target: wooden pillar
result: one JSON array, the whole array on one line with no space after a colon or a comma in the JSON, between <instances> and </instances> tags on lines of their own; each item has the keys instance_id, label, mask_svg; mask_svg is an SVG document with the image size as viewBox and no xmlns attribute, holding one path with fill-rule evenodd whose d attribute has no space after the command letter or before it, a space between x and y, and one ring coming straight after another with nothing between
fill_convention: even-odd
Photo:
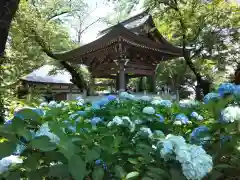
<instances>
[{"instance_id":1,"label":"wooden pillar","mask_svg":"<svg viewBox=\"0 0 240 180\"><path fill-rule=\"evenodd\" d=\"M92 77L91 79L90 88L90 95L94 95L95 93L95 78Z\"/></svg>"},{"instance_id":2,"label":"wooden pillar","mask_svg":"<svg viewBox=\"0 0 240 180\"><path fill-rule=\"evenodd\" d=\"M155 95L156 92L156 75L155 70L152 76L152 90Z\"/></svg>"},{"instance_id":3,"label":"wooden pillar","mask_svg":"<svg viewBox=\"0 0 240 180\"><path fill-rule=\"evenodd\" d=\"M124 67L125 61L124 60L120 60L119 63L119 92L124 92L125 90L125 71Z\"/></svg>"}]
</instances>

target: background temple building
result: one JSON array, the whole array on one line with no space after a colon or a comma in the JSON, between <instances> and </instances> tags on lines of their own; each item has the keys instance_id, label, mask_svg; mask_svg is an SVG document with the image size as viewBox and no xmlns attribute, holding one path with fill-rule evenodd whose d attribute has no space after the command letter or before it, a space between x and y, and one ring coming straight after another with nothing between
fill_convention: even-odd
<instances>
[{"instance_id":1,"label":"background temple building","mask_svg":"<svg viewBox=\"0 0 240 180\"><path fill-rule=\"evenodd\" d=\"M152 92L156 93L156 69L158 64L164 61L184 56L182 48L177 47L168 42L160 33L154 24L152 16L146 10L144 12L126 20L121 22L116 25L104 30L100 32L100 36L97 40L73 50L59 54L54 54L57 58L63 61L67 61L73 64L81 64L86 66L91 74L92 80L91 79L90 89L93 89L96 85L95 78L106 78L114 80L116 92L125 91L130 78L143 77L151 77L152 81ZM50 76L41 72L43 68L49 67L44 65L43 67L26 76L21 79L26 84L33 86L41 91L46 91L47 86L58 100L71 99L76 95L82 93L70 81L71 77L68 72L64 71L52 76Z\"/></svg>"}]
</instances>

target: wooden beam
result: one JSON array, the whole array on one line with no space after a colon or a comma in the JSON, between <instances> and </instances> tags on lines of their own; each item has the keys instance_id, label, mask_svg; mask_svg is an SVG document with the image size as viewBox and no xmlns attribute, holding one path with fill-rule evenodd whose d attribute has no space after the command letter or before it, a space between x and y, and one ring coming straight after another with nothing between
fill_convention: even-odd
<instances>
[{"instance_id":1,"label":"wooden beam","mask_svg":"<svg viewBox=\"0 0 240 180\"><path fill-rule=\"evenodd\" d=\"M145 76L149 75L152 75L154 72L154 70L146 70L138 69L130 68L126 68L125 71L127 73L131 73L136 74L147 75Z\"/></svg>"},{"instance_id":2,"label":"wooden beam","mask_svg":"<svg viewBox=\"0 0 240 180\"><path fill-rule=\"evenodd\" d=\"M144 69L148 70L146 69L151 70L156 68L156 67L150 64L149 65L139 64L138 62L138 64L131 62L131 59L128 64L125 66L128 68L143 69Z\"/></svg>"}]
</instances>

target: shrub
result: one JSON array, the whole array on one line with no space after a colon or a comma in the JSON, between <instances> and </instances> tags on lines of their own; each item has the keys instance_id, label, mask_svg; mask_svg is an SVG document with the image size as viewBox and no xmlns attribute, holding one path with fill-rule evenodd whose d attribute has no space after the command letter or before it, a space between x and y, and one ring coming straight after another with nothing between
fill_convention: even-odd
<instances>
[{"instance_id":1,"label":"shrub","mask_svg":"<svg viewBox=\"0 0 240 180\"><path fill-rule=\"evenodd\" d=\"M75 101L69 102L57 102L43 103L34 108L24 108L15 112L13 118L0 127L1 138L0 149L0 177L7 179L18 179L22 178L29 179L40 177L47 179L105 179L142 179L146 180L155 179L180 179L196 180L205 178L218 179L224 179L237 176L240 162L237 146L239 142L239 104L235 90L224 90L224 85L220 85L221 96L213 92L205 97L205 103L193 101L183 101L179 104L168 100L152 100L146 97L138 99L126 93L121 94L119 99L114 96L105 97L100 101L90 104L79 98ZM228 84L226 88L233 87Z\"/></svg>"}]
</instances>

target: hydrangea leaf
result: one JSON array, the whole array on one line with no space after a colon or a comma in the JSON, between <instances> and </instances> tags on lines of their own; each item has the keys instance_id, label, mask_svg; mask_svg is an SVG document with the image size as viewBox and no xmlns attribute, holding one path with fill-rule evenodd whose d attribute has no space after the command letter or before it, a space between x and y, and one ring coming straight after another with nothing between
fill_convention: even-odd
<instances>
[{"instance_id":1,"label":"hydrangea leaf","mask_svg":"<svg viewBox=\"0 0 240 180\"><path fill-rule=\"evenodd\" d=\"M121 178L125 177L126 173L124 169L122 169L124 168L118 165L116 165L115 168L115 172L117 177Z\"/></svg>"},{"instance_id":2,"label":"hydrangea leaf","mask_svg":"<svg viewBox=\"0 0 240 180\"><path fill-rule=\"evenodd\" d=\"M89 150L86 154L85 160L86 162L90 162L99 158L100 156L99 152L95 149L91 149L93 150Z\"/></svg>"},{"instance_id":3,"label":"hydrangea leaf","mask_svg":"<svg viewBox=\"0 0 240 180\"><path fill-rule=\"evenodd\" d=\"M135 165L139 163L136 159L130 158L128 158L128 161L133 164L135 164Z\"/></svg>"},{"instance_id":4,"label":"hydrangea leaf","mask_svg":"<svg viewBox=\"0 0 240 180\"><path fill-rule=\"evenodd\" d=\"M79 180L83 180L86 172L86 165L80 156L76 155L74 155L70 157L68 167L70 172L75 179Z\"/></svg>"},{"instance_id":5,"label":"hydrangea leaf","mask_svg":"<svg viewBox=\"0 0 240 180\"><path fill-rule=\"evenodd\" d=\"M104 170L100 167L95 167L93 171L93 172L92 176L93 180L102 180L104 177Z\"/></svg>"},{"instance_id":6,"label":"hydrangea leaf","mask_svg":"<svg viewBox=\"0 0 240 180\"><path fill-rule=\"evenodd\" d=\"M65 178L69 177L69 170L67 165L65 164L56 164L58 165L51 166L49 172L47 176L50 177L56 177Z\"/></svg>"},{"instance_id":7,"label":"hydrangea leaf","mask_svg":"<svg viewBox=\"0 0 240 180\"><path fill-rule=\"evenodd\" d=\"M55 147L57 147L55 143L50 142L50 138L46 136L41 136L39 137L38 137L32 140L30 144L33 149L38 149L44 152L48 151L52 151L53 150L57 148Z\"/></svg>"},{"instance_id":8,"label":"hydrangea leaf","mask_svg":"<svg viewBox=\"0 0 240 180\"><path fill-rule=\"evenodd\" d=\"M135 171L133 172L131 172L126 175L126 179L130 179L136 177L140 176L139 175L139 172Z\"/></svg>"},{"instance_id":9,"label":"hydrangea leaf","mask_svg":"<svg viewBox=\"0 0 240 180\"><path fill-rule=\"evenodd\" d=\"M3 157L9 156L15 151L17 144L16 146L16 142L12 141L6 141L1 143L0 144L0 159L4 158Z\"/></svg>"}]
</instances>

